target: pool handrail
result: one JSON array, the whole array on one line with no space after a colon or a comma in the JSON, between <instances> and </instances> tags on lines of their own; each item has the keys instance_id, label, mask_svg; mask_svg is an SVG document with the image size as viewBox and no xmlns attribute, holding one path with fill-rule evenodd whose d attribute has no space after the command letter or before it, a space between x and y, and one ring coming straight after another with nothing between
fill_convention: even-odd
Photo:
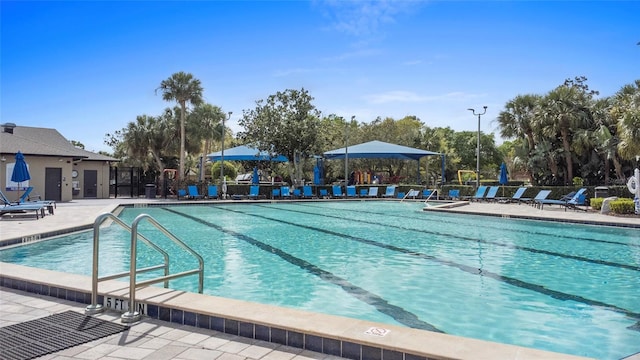
<instances>
[{"instance_id":1,"label":"pool handrail","mask_svg":"<svg viewBox=\"0 0 640 360\"><path fill-rule=\"evenodd\" d=\"M135 305L135 288L160 282L164 282L165 289L168 287L168 281L172 279L197 273L199 273L199 293L203 293L203 285L204 263L203 258L196 252L170 232L148 214L140 214L134 220L131 226L129 226L112 213L103 213L95 219L93 229L93 258L92 281L92 293L91 304L85 308L85 313L90 314L94 314L102 312L105 310L102 305L97 303L98 295L98 282L122 277L129 276L130 280L129 310L122 317L122 322L134 322L140 320L140 315L136 312L131 312ZM131 233L131 258L129 271L102 277L98 277L99 246L99 235L100 227L108 218ZM169 275L169 257L168 253L141 234L138 233L138 223L144 219L148 219L151 224L163 233L172 241L194 256L198 260L199 265L198 269L190 270L171 275ZM164 264L144 268L140 269L136 269L136 247L138 238L155 250L159 252L164 258ZM136 274L155 270L164 268L164 276L136 283Z\"/></svg>"}]
</instances>

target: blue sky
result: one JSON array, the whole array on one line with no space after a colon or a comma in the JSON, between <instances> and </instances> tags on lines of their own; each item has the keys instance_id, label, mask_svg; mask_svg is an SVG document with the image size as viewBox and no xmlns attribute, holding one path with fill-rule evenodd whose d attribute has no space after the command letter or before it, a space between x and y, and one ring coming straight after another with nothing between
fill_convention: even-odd
<instances>
[{"instance_id":1,"label":"blue sky","mask_svg":"<svg viewBox=\"0 0 640 360\"><path fill-rule=\"evenodd\" d=\"M318 110L366 122L389 116L397 119L414 114L430 127L449 126L457 131L477 129L477 118L465 109L489 107L482 119L482 132L497 132L495 118L508 100L522 93L545 93L569 78L586 75L589 86L607 97L640 76L640 1L291 1L193 1L189 2L143 1L78 2L1 1L0 122L13 122L19 125L56 128L68 139L82 142L89 151L112 150L102 143L106 133L121 129L140 114L157 115L173 103L164 102L155 91L161 81L178 71L190 72L203 83L205 100L233 113L229 126L237 133L242 110L255 108L255 101L287 89L308 89Z\"/></svg>"}]
</instances>

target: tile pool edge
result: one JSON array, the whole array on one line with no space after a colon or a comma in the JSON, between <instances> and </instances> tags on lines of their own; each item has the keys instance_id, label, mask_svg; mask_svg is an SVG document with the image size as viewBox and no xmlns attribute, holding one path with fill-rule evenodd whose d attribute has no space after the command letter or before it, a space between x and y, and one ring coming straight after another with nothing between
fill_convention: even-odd
<instances>
[{"instance_id":1,"label":"tile pool edge","mask_svg":"<svg viewBox=\"0 0 640 360\"><path fill-rule=\"evenodd\" d=\"M137 300L148 305L148 317L174 323L209 329L240 336L357 360L417 360L440 359L586 359L580 357L503 344L348 318L206 295L153 287L148 287L137 290ZM63 273L0 262L0 286L86 304L90 303L91 278L87 276ZM128 297L128 283L116 281L106 281L99 284L100 302L104 295L122 298ZM377 336L365 333L372 329L384 329L389 331L385 336Z\"/></svg>"}]
</instances>

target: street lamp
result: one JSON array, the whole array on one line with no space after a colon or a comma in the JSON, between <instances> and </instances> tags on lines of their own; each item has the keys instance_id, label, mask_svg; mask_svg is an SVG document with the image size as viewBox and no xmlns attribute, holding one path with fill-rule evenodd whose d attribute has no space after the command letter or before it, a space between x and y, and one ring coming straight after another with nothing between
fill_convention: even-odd
<instances>
[{"instance_id":1,"label":"street lamp","mask_svg":"<svg viewBox=\"0 0 640 360\"><path fill-rule=\"evenodd\" d=\"M480 184L479 173L480 175L480 126L481 116L485 114L487 109L487 106L483 106L484 111L481 113L476 113L474 108L470 108L466 110L472 111L472 112L474 116L478 115L478 122L477 143L477 151L476 180L476 189L479 188Z\"/></svg>"},{"instance_id":2,"label":"street lamp","mask_svg":"<svg viewBox=\"0 0 640 360\"><path fill-rule=\"evenodd\" d=\"M220 172L222 192L222 199L226 199L226 190L227 192L226 180L224 176L224 148L225 126L225 120L223 116L222 120L222 124L221 135L222 133L221 142L221 148L222 146L221 155ZM228 120L230 120L230 116L232 115L232 111L228 112Z\"/></svg>"}]
</instances>

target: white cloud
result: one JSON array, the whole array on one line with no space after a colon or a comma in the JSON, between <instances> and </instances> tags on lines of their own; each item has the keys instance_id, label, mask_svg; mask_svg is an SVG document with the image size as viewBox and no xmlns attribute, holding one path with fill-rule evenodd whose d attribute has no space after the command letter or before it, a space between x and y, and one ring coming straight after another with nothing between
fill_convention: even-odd
<instances>
[{"instance_id":1,"label":"white cloud","mask_svg":"<svg viewBox=\"0 0 640 360\"><path fill-rule=\"evenodd\" d=\"M421 3L420 1L370 0L349 1L335 0L329 0L325 1L318 1L316 4L326 5L322 9L327 17L329 17L331 26L335 30L357 36L361 36L370 35L378 31L382 24L394 24L398 15L416 8Z\"/></svg>"},{"instance_id":2,"label":"white cloud","mask_svg":"<svg viewBox=\"0 0 640 360\"><path fill-rule=\"evenodd\" d=\"M391 91L383 93L366 95L364 97L369 103L378 104L399 102L408 103L421 103L439 101L452 101L465 100L483 97L483 94L470 94L462 92L454 92L437 95L420 95L414 92L408 91L403 91Z\"/></svg>"}]
</instances>

